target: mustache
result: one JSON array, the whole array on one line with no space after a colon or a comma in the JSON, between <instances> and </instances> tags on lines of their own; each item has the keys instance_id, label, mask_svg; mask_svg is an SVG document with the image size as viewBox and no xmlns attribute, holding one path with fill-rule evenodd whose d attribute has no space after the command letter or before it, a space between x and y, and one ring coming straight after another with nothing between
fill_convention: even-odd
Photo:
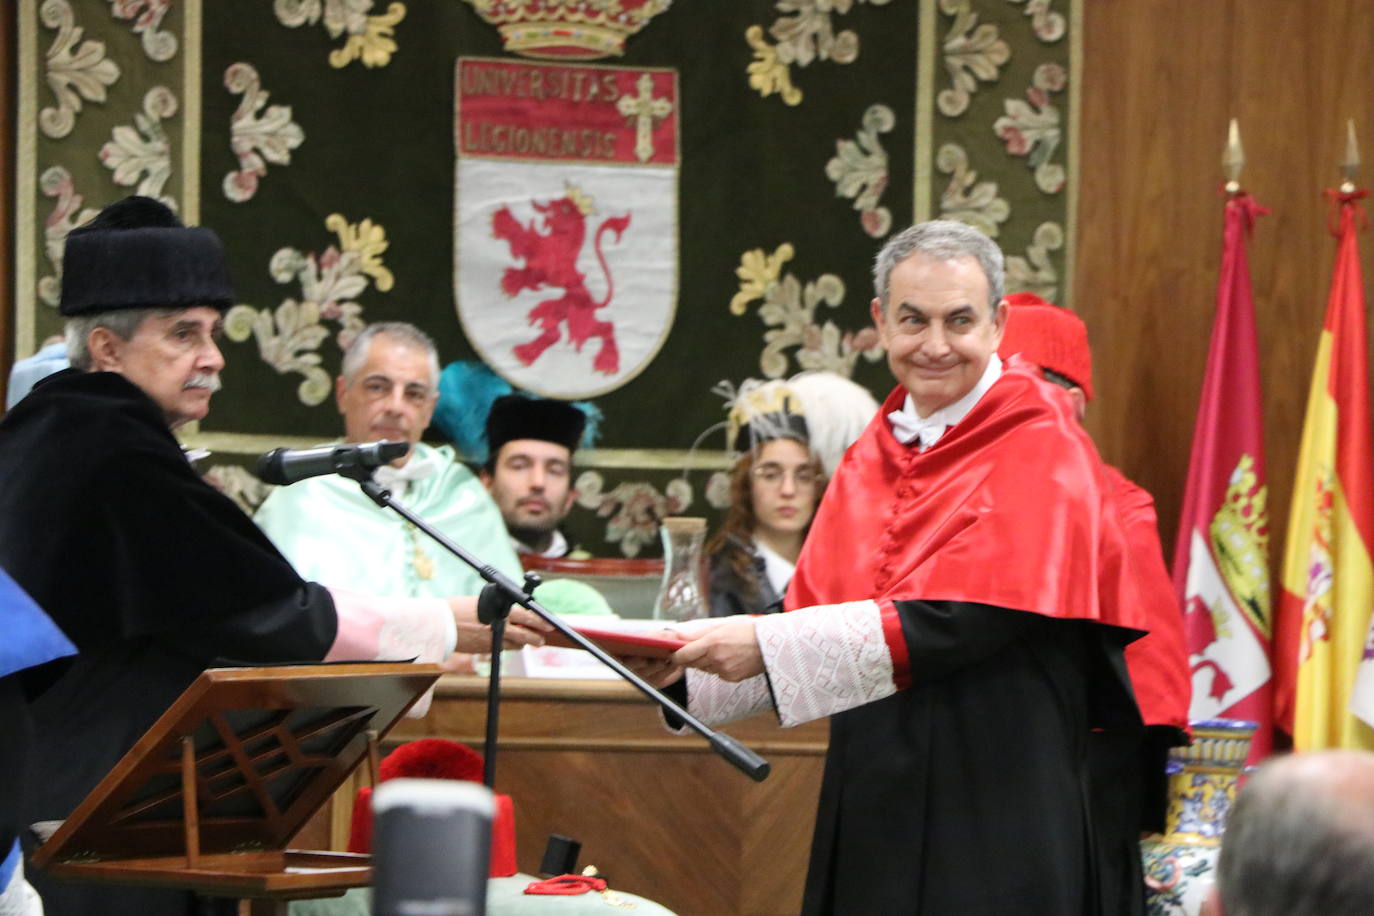
<instances>
[{"instance_id":1,"label":"mustache","mask_svg":"<svg viewBox=\"0 0 1374 916\"><path fill-rule=\"evenodd\" d=\"M183 385L183 389L208 389L211 393L218 392L223 386L218 372L203 372L196 375L186 381Z\"/></svg>"}]
</instances>

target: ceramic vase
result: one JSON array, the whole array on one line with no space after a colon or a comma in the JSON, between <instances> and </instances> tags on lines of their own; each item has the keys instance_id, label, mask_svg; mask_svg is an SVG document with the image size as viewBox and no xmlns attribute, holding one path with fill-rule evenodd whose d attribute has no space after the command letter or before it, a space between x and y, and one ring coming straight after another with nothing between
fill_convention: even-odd
<instances>
[{"instance_id":1,"label":"ceramic vase","mask_svg":"<svg viewBox=\"0 0 1374 916\"><path fill-rule=\"evenodd\" d=\"M1197 916L1212 885L1226 819L1234 802L1256 724L1248 721L1218 719L1193 723L1193 745L1171 750L1168 764L1170 797L1165 833L1152 835L1141 842L1145 884L1148 916Z\"/></svg>"}]
</instances>

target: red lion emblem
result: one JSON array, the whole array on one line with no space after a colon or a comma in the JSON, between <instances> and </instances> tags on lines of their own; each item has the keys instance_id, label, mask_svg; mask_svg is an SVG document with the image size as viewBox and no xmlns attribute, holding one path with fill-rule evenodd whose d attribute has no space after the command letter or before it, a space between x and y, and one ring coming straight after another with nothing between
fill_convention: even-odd
<instances>
[{"instance_id":1,"label":"red lion emblem","mask_svg":"<svg viewBox=\"0 0 1374 916\"><path fill-rule=\"evenodd\" d=\"M605 298L596 302L585 285L586 275L576 267L587 233L587 216L594 214L591 199L570 185L564 197L532 205L542 216L524 225L503 205L492 217L492 236L508 243L512 258L523 261L525 265L505 268L500 286L509 297L525 290L561 289L563 294L540 302L527 314L528 323L542 330L537 338L513 348L514 355L526 366L532 365L547 349L562 338L560 326L566 322L570 341L579 353L588 339L599 338L602 344L593 362L594 371L610 375L619 371L619 356L613 323L596 318L596 311L611 302L615 285L602 250L602 236L613 232L616 243L631 222L630 214L604 219L594 233L594 251L608 284Z\"/></svg>"}]
</instances>

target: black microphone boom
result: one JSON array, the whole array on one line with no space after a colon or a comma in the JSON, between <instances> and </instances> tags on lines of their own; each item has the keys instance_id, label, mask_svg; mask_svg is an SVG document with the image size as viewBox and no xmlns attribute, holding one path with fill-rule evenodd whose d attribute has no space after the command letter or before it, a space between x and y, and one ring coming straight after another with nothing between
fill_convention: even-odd
<instances>
[{"instance_id":1,"label":"black microphone boom","mask_svg":"<svg viewBox=\"0 0 1374 916\"><path fill-rule=\"evenodd\" d=\"M410 447L408 442L383 441L369 443L350 443L306 449L277 448L263 455L255 463L254 472L263 482L278 485L287 485L307 478L361 468L376 468L406 455Z\"/></svg>"}]
</instances>

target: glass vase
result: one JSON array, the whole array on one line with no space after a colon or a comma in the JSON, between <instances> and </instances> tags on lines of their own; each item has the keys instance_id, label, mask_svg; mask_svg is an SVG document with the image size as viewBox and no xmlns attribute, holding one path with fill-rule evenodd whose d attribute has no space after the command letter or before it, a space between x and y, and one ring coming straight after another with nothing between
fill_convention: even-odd
<instances>
[{"instance_id":1,"label":"glass vase","mask_svg":"<svg viewBox=\"0 0 1374 916\"><path fill-rule=\"evenodd\" d=\"M654 619L681 622L708 616L707 596L703 572L703 549L707 523L704 518L669 517L663 520L660 530L663 543L664 565L663 579L654 607Z\"/></svg>"}]
</instances>

